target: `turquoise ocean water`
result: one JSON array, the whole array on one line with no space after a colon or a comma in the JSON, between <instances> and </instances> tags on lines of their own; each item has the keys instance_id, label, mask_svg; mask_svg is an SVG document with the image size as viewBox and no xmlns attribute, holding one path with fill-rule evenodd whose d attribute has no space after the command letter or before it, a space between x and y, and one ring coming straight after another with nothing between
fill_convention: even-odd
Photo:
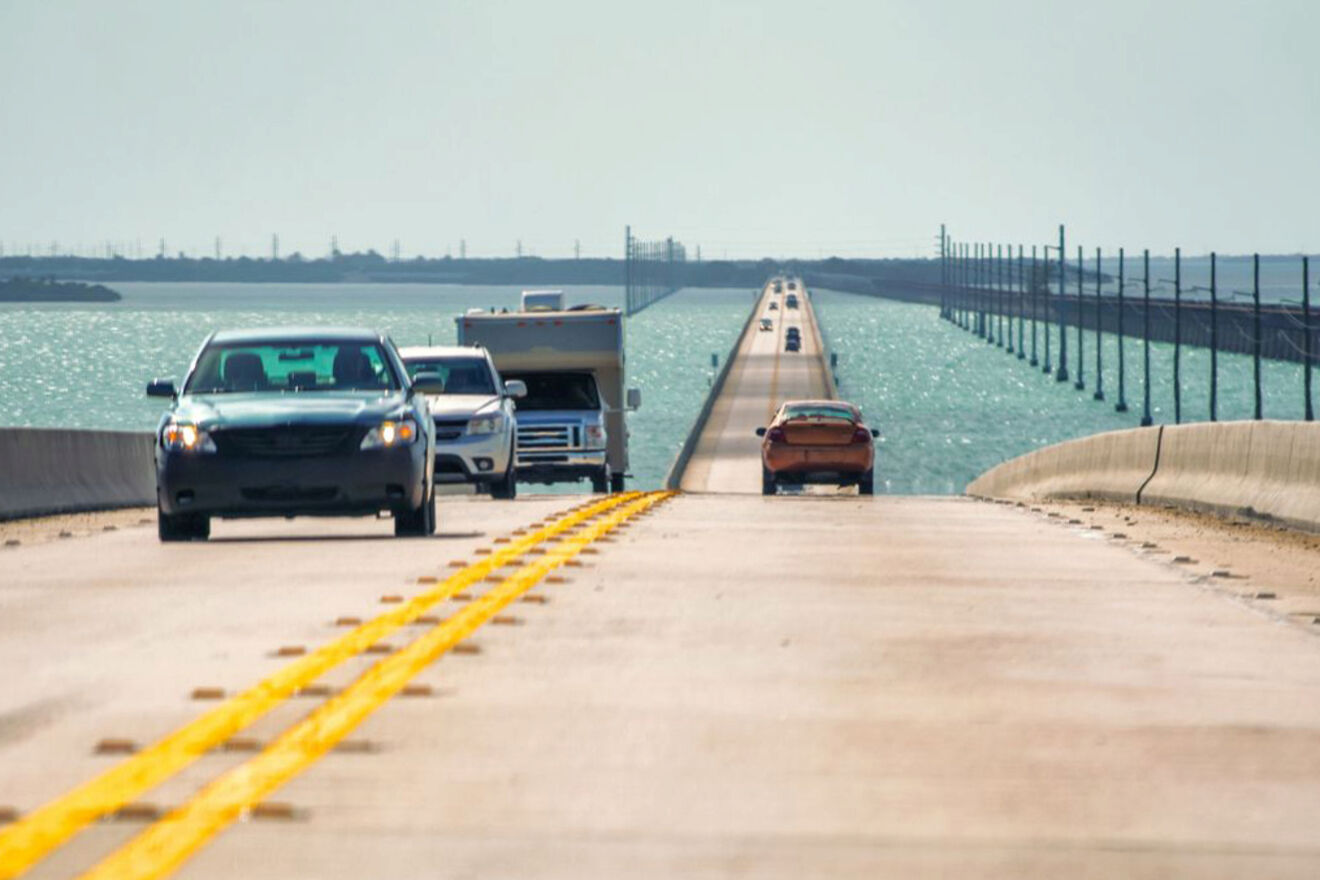
<instances>
[{"instance_id":1,"label":"turquoise ocean water","mask_svg":"<svg viewBox=\"0 0 1320 880\"><path fill-rule=\"evenodd\" d=\"M124 284L114 286L125 296L120 304L0 305L0 426L25 426L152 430L163 407L144 395L145 384L154 377L181 377L205 336L215 329L280 325L365 326L385 331L400 345L453 343L456 334L454 317L470 307L517 307L521 287L408 285ZM643 408L629 417L634 486L658 488L703 402L712 376L710 353L726 355L745 319L752 300L751 291L685 290L628 319L628 383L643 390ZM570 303L622 304L622 289L614 287L565 288Z\"/></svg>"},{"instance_id":2,"label":"turquoise ocean water","mask_svg":"<svg viewBox=\"0 0 1320 880\"><path fill-rule=\"evenodd\" d=\"M1039 447L1075 437L1139 425L1143 406L1142 343L1129 337L1125 343L1125 390L1129 413L1114 412L1118 396L1118 338L1112 333L1103 336L1104 402L1095 401L1095 332L1085 334L1084 390L1076 390L1072 381L1061 383L1013 355L938 318L938 308L829 291L815 291L814 302L827 341L839 358L836 371L841 396L860 405L869 422L882 431L876 490L903 494L956 493L988 467ZM1265 360L1263 364L1264 413L1267 418L1296 419L1303 415L1301 365ZM1254 402L1251 357L1219 354L1219 420L1252 418ZM1183 347L1181 362L1183 421L1203 421L1209 416L1210 350ZM1152 414L1155 424L1174 422L1172 344L1154 343L1151 348ZM1069 332L1070 379L1076 380L1076 334ZM1057 366L1058 329L1052 330L1051 349ZM1037 351L1043 359L1043 329L1038 330ZM1031 349L1029 321L1025 333L1028 356Z\"/></svg>"}]
</instances>

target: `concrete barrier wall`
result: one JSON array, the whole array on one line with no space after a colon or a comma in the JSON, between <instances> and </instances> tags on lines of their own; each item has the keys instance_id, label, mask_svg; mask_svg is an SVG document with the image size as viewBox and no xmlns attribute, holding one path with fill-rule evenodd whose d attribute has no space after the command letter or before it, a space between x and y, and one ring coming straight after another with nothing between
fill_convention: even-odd
<instances>
[{"instance_id":1,"label":"concrete barrier wall","mask_svg":"<svg viewBox=\"0 0 1320 880\"><path fill-rule=\"evenodd\" d=\"M151 434L109 431L76 431L28 428L0 428L0 519L57 513L155 504L155 481Z\"/></svg>"},{"instance_id":2,"label":"concrete barrier wall","mask_svg":"<svg viewBox=\"0 0 1320 880\"><path fill-rule=\"evenodd\" d=\"M1272 421L1238 421L1137 429L1106 433L1046 447L992 468L968 486L967 495L1022 500L1054 498L1096 498L1146 504L1165 504L1228 515L1243 515L1274 519L1304 530L1320 530L1320 423Z\"/></svg>"},{"instance_id":3,"label":"concrete barrier wall","mask_svg":"<svg viewBox=\"0 0 1320 880\"><path fill-rule=\"evenodd\" d=\"M1320 530L1320 423L1264 421L1193 424L1165 429L1160 466L1142 494L1142 502L1170 504L1227 515L1265 516L1305 530Z\"/></svg>"},{"instance_id":4,"label":"concrete barrier wall","mask_svg":"<svg viewBox=\"0 0 1320 880\"><path fill-rule=\"evenodd\" d=\"M1030 499L1079 497L1134 502L1140 489L1154 471L1159 447L1160 428L1152 427L1104 433L1043 448L999 465L984 474L967 487L967 494L979 497Z\"/></svg>"}]
</instances>

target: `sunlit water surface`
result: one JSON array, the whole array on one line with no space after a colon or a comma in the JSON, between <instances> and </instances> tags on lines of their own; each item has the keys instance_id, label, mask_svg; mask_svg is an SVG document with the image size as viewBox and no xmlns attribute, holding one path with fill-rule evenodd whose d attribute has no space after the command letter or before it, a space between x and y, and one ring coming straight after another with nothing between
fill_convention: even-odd
<instances>
[{"instance_id":1,"label":"sunlit water surface","mask_svg":"<svg viewBox=\"0 0 1320 880\"><path fill-rule=\"evenodd\" d=\"M145 384L153 377L181 378L205 336L215 329L285 325L364 326L387 333L400 345L454 343L456 331L454 317L470 307L517 307L521 287L411 285L123 284L114 285L125 297L119 304L0 305L0 425L153 430L162 410L161 402L144 397ZM643 389L643 408L630 417L633 486L658 488L703 403L712 376L711 353L726 354L749 312L751 291L684 290L628 319L628 384ZM570 303L622 304L622 289L615 287L576 287L565 290ZM586 483L561 489L581 491Z\"/></svg>"}]
</instances>

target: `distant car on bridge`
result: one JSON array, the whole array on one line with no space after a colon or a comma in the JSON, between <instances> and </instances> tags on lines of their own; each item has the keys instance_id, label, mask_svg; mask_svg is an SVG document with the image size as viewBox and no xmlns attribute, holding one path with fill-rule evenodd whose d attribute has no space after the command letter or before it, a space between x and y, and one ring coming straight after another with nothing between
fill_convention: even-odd
<instances>
[{"instance_id":1,"label":"distant car on bridge","mask_svg":"<svg viewBox=\"0 0 1320 880\"><path fill-rule=\"evenodd\" d=\"M769 317L763 317L760 321L759 327L760 331L772 331L774 328L773 319Z\"/></svg>"},{"instance_id":2,"label":"distant car on bridge","mask_svg":"<svg viewBox=\"0 0 1320 880\"><path fill-rule=\"evenodd\" d=\"M785 304L788 309L799 309L799 301L796 295L790 293L785 299Z\"/></svg>"},{"instance_id":3,"label":"distant car on bridge","mask_svg":"<svg viewBox=\"0 0 1320 880\"><path fill-rule=\"evenodd\" d=\"M166 542L209 538L211 517L267 517L393 514L395 536L426 536L435 530L433 479L434 431L424 394L443 392L443 383L428 373L411 379L392 342L371 330L315 328L213 332L195 358L180 389L170 380L154 380L147 388L148 396L171 399L155 435L159 539Z\"/></svg>"},{"instance_id":4,"label":"distant car on bridge","mask_svg":"<svg viewBox=\"0 0 1320 880\"><path fill-rule=\"evenodd\" d=\"M800 337L790 335L785 338L785 352L799 352L801 349L801 342Z\"/></svg>"},{"instance_id":5,"label":"distant car on bridge","mask_svg":"<svg viewBox=\"0 0 1320 880\"><path fill-rule=\"evenodd\" d=\"M799 485L817 483L858 486L860 494L871 495L874 490L874 439L879 433L864 424L859 409L851 403L832 400L801 400L784 402L769 426L755 430L762 439L762 495L774 495L780 485Z\"/></svg>"}]
</instances>

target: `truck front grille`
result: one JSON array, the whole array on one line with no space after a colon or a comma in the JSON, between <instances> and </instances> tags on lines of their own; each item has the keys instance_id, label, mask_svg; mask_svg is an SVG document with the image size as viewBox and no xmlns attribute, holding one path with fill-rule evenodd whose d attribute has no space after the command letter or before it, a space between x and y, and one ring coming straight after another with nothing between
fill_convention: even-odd
<instances>
[{"instance_id":1,"label":"truck front grille","mask_svg":"<svg viewBox=\"0 0 1320 880\"><path fill-rule=\"evenodd\" d=\"M545 425L527 426L519 425L517 432L517 443L520 450L534 451L540 449L565 449L574 447L574 430L568 425Z\"/></svg>"}]
</instances>

